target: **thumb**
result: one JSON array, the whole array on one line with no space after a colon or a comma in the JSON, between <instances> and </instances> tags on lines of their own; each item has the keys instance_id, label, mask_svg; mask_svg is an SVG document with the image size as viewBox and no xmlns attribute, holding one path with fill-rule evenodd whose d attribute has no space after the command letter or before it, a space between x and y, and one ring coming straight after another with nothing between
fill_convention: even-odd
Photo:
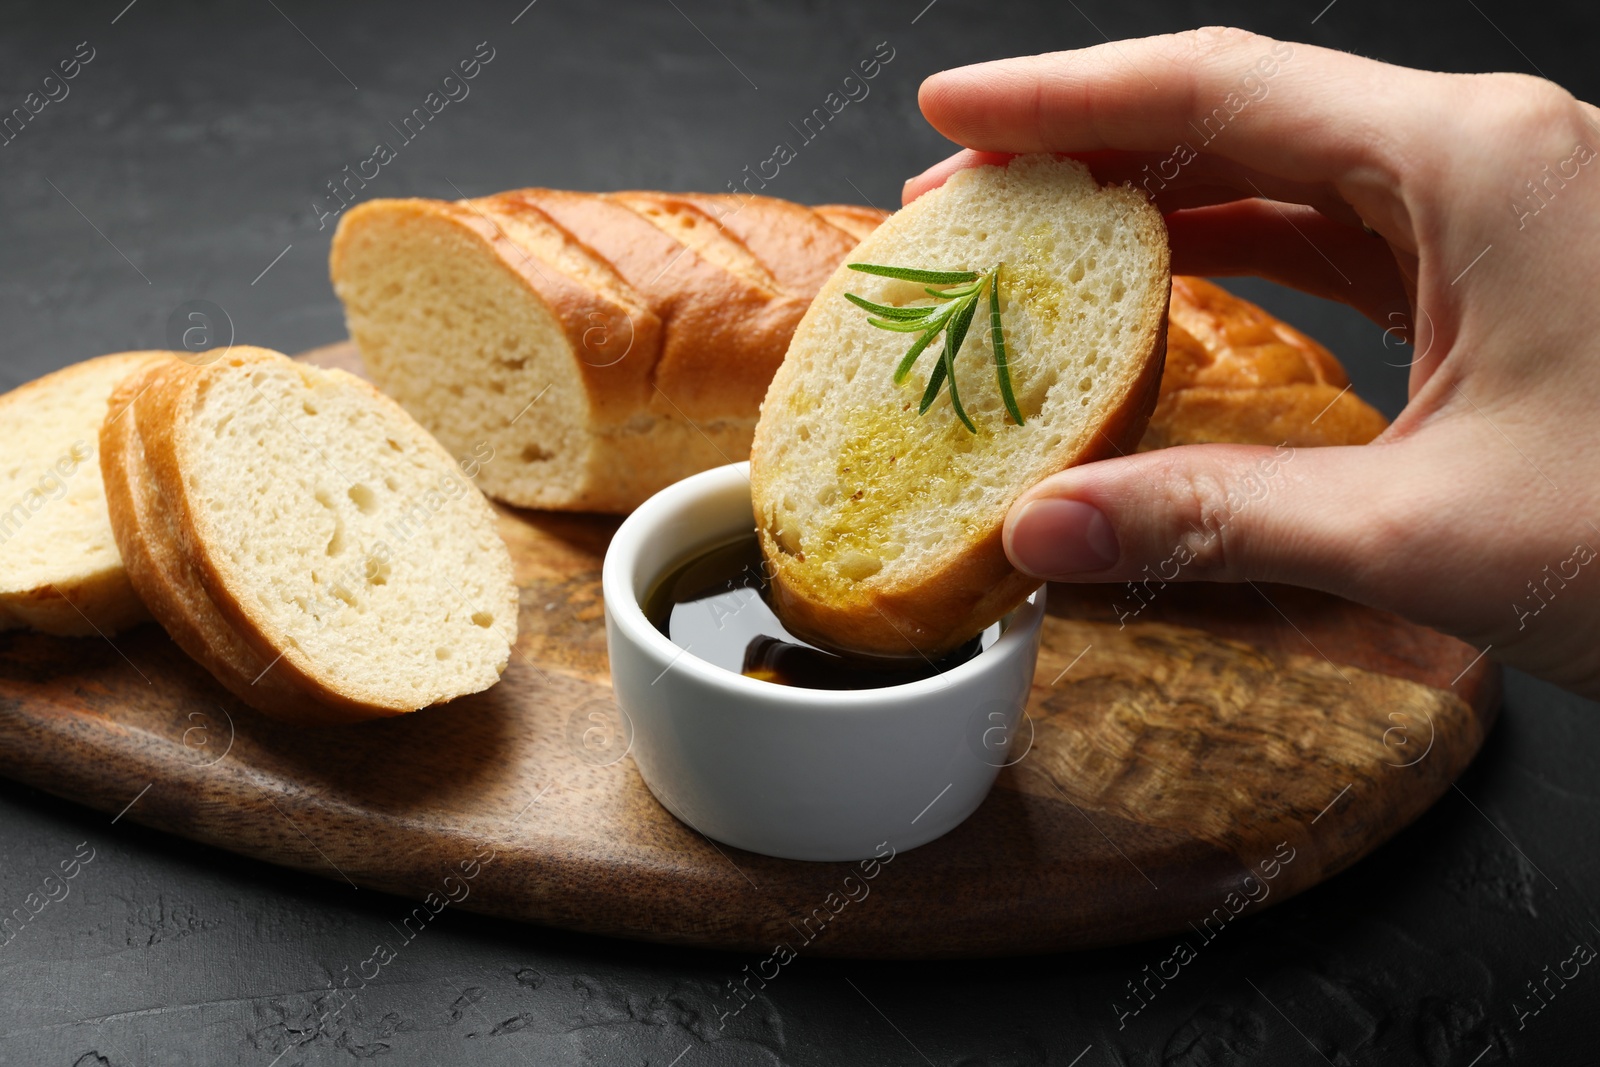
<instances>
[{"instance_id":1,"label":"thumb","mask_svg":"<svg viewBox=\"0 0 1600 1067\"><path fill-rule=\"evenodd\" d=\"M1015 567L1039 578L1080 582L1161 581L1271 581L1313 587L1372 604L1390 600L1396 591L1384 572L1392 560L1416 559L1404 546L1418 526L1407 521L1418 494L1397 490L1401 445L1299 448L1208 444L1176 447L1082 465L1050 476L1024 493L1010 509L1003 532L1005 550Z\"/></svg>"}]
</instances>

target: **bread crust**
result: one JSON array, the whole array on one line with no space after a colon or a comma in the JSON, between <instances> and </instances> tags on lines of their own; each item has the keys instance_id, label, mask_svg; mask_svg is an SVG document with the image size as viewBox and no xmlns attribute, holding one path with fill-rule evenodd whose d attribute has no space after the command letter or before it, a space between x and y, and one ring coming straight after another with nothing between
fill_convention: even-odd
<instances>
[{"instance_id":1,"label":"bread crust","mask_svg":"<svg viewBox=\"0 0 1600 1067\"><path fill-rule=\"evenodd\" d=\"M787 292L725 269L663 230L628 204L629 199L648 201L665 195L652 193L588 194L545 189L526 189L510 194L536 206L596 253L635 289L665 325L660 357L654 366L652 410L692 421L747 416L756 411L810 298ZM670 205L669 197L656 202Z\"/></svg>"},{"instance_id":2,"label":"bread crust","mask_svg":"<svg viewBox=\"0 0 1600 1067\"><path fill-rule=\"evenodd\" d=\"M1026 487L1020 485L982 520L978 536L954 546L921 570L892 581L876 575L844 587L822 583L801 558L784 551L766 520L766 502L782 491L760 460L772 447L765 439L773 432L793 370L787 362L771 384L752 451L752 493L758 536L768 565L775 608L790 632L818 645L883 657L921 657L931 660L956 648L1021 603L1040 582L1015 570L1004 553L1001 530L1012 498ZM1131 333L1136 354L1126 389L1102 417L1096 432L1078 446L1066 445L1048 457L1046 466L1053 470L1133 451L1145 430L1161 384L1170 286L1163 284L1161 301L1152 301ZM1165 227L1160 215L1132 190L1110 193L1138 198L1140 241L1158 252L1157 271L1164 280L1170 273ZM841 269L821 292L813 308L840 296L851 278ZM796 334L797 344L807 336L804 322Z\"/></svg>"},{"instance_id":3,"label":"bread crust","mask_svg":"<svg viewBox=\"0 0 1600 1067\"><path fill-rule=\"evenodd\" d=\"M812 210L830 224L852 235L858 243L872 233L890 214L877 208L844 204L827 204L815 206Z\"/></svg>"},{"instance_id":4,"label":"bread crust","mask_svg":"<svg viewBox=\"0 0 1600 1067\"><path fill-rule=\"evenodd\" d=\"M830 223L818 210L768 196L688 193L684 194L655 194L667 202L691 204L711 218L725 234L742 243L764 264L781 287L809 302L859 241L857 236Z\"/></svg>"},{"instance_id":5,"label":"bread crust","mask_svg":"<svg viewBox=\"0 0 1600 1067\"><path fill-rule=\"evenodd\" d=\"M1365 445L1387 428L1387 419L1353 393L1341 364L1323 345L1251 303L1202 278L1175 276L1173 280L1167 358L1160 398L1139 450L1186 444L1220 442L1294 446Z\"/></svg>"}]
</instances>

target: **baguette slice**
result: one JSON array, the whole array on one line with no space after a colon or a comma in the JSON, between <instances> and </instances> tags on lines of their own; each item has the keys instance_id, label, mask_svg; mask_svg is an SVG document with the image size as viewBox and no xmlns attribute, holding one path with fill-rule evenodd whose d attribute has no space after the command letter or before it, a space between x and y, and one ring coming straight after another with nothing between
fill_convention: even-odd
<instances>
[{"instance_id":1,"label":"baguette slice","mask_svg":"<svg viewBox=\"0 0 1600 1067\"><path fill-rule=\"evenodd\" d=\"M206 590L197 567L184 553L175 514L164 506L150 475L139 423L138 400L152 389L164 370L158 366L126 378L112 395L109 407L116 417L108 418L100 434L103 474L111 521L131 583L177 645L244 702L277 718L313 723L318 717L315 692L294 684L285 672L268 671L270 660L261 658L220 612Z\"/></svg>"},{"instance_id":2,"label":"baguette slice","mask_svg":"<svg viewBox=\"0 0 1600 1067\"><path fill-rule=\"evenodd\" d=\"M1020 603L1038 583L1012 569L1000 544L1004 514L1021 491L1048 474L1078 463L1134 450L1154 405L1161 375L1170 280L1165 228L1159 212L1131 187L1100 187L1082 164L1029 155L1004 166L963 170L889 219L850 254L851 261L944 270L982 270L1001 262L1001 305L1014 390L1025 425L1011 424L996 384L985 302L956 362L956 382L977 433L958 422L947 392L921 417L917 405L939 351L934 344L902 385L892 376L913 335L876 330L844 294L897 306L932 303L920 285L839 269L824 287L800 326L762 406L751 461L754 512L779 614L796 635L837 648L881 656L936 656L965 642Z\"/></svg>"},{"instance_id":3,"label":"baguette slice","mask_svg":"<svg viewBox=\"0 0 1600 1067\"><path fill-rule=\"evenodd\" d=\"M123 388L138 392L131 428L109 427L101 437L114 478L112 525L134 564L129 573L173 638L246 703L280 717L322 723L400 714L486 689L500 678L515 638L517 597L508 550L496 531L494 512L446 451L392 401L351 375L303 366L268 350L235 347L219 361L198 368L179 363L157 365Z\"/></svg>"},{"instance_id":4,"label":"baguette slice","mask_svg":"<svg viewBox=\"0 0 1600 1067\"><path fill-rule=\"evenodd\" d=\"M158 352L129 352L100 357L70 366L0 396L0 628L24 626L52 634L72 636L110 634L149 618L129 581L111 529L101 475L98 436L107 414L107 399L122 379L165 354Z\"/></svg>"}]
</instances>

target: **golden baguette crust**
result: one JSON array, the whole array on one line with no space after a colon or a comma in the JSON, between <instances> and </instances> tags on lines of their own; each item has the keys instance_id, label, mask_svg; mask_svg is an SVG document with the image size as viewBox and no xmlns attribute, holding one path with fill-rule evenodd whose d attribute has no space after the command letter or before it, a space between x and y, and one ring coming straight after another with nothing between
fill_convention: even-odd
<instances>
[{"instance_id":1,"label":"golden baguette crust","mask_svg":"<svg viewBox=\"0 0 1600 1067\"><path fill-rule=\"evenodd\" d=\"M779 285L809 302L861 238L835 224L819 210L771 197L689 193L685 194L655 194L667 202L690 204L712 218L722 231L745 245L768 270ZM874 217L873 228L887 215L867 209Z\"/></svg>"},{"instance_id":2,"label":"golden baguette crust","mask_svg":"<svg viewBox=\"0 0 1600 1067\"><path fill-rule=\"evenodd\" d=\"M830 340L825 325L848 289L859 288L861 275L839 268L820 292L766 396L752 451L751 482L757 533L768 566L775 609L791 633L814 643L874 656L932 658L955 649L1021 603L1040 582L1013 569L1003 549L1002 528L1011 499L1026 486L1016 483L983 514L968 521L968 533L958 542L943 546L921 565L892 578L880 571L859 580L842 582L803 553L786 546L775 524L776 503L791 487L781 480L786 470L780 459L783 420L802 381L802 352L827 364ZM1166 330L1169 259L1164 220L1138 193L1124 187L1103 187L1097 195L1126 204L1138 244L1152 253L1152 278L1159 279L1159 296L1141 307L1126 327L1127 363L1113 372L1123 375L1119 388L1092 417L1095 432L1066 440L1038 462L1051 471L1132 451L1142 437L1160 386ZM867 262L901 262L935 193L895 216L906 225L873 234L859 251ZM1018 478L1009 468L994 477L1009 484Z\"/></svg>"},{"instance_id":3,"label":"golden baguette crust","mask_svg":"<svg viewBox=\"0 0 1600 1067\"><path fill-rule=\"evenodd\" d=\"M1201 278L1176 275L1173 279L1167 358L1160 398L1139 450L1197 443L1287 444L1292 447L1366 444L1388 427L1384 417L1349 390L1349 381L1339 361L1321 344L1258 307Z\"/></svg>"},{"instance_id":4,"label":"golden baguette crust","mask_svg":"<svg viewBox=\"0 0 1600 1067\"><path fill-rule=\"evenodd\" d=\"M721 241L739 245L710 218L686 203L657 193L588 194L529 188L510 194L537 206L596 253L632 286L665 325L661 350L653 370L654 408L689 419L752 418L812 295L783 291L766 268L730 269L741 249L725 246L730 255L721 264L713 258ZM675 222L683 227L678 233L711 232L708 241L697 248L663 226ZM685 207L696 213L683 217Z\"/></svg>"},{"instance_id":5,"label":"golden baguette crust","mask_svg":"<svg viewBox=\"0 0 1600 1067\"><path fill-rule=\"evenodd\" d=\"M817 205L812 210L830 224L852 235L859 242L872 233L890 213L875 208L855 205L837 204Z\"/></svg>"}]
</instances>

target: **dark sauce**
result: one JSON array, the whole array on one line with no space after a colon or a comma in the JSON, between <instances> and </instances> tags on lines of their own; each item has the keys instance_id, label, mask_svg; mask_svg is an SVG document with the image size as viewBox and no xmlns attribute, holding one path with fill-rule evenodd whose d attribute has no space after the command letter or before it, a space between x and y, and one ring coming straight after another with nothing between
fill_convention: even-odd
<instances>
[{"instance_id":1,"label":"dark sauce","mask_svg":"<svg viewBox=\"0 0 1600 1067\"><path fill-rule=\"evenodd\" d=\"M712 548L672 568L651 591L644 604L645 615L656 628L684 650L713 665L760 680L803 688L845 690L893 686L935 676L976 656L999 637L999 623L944 657L891 659L856 656L819 647L789 634L772 609L764 561L756 538L751 535Z\"/></svg>"}]
</instances>

